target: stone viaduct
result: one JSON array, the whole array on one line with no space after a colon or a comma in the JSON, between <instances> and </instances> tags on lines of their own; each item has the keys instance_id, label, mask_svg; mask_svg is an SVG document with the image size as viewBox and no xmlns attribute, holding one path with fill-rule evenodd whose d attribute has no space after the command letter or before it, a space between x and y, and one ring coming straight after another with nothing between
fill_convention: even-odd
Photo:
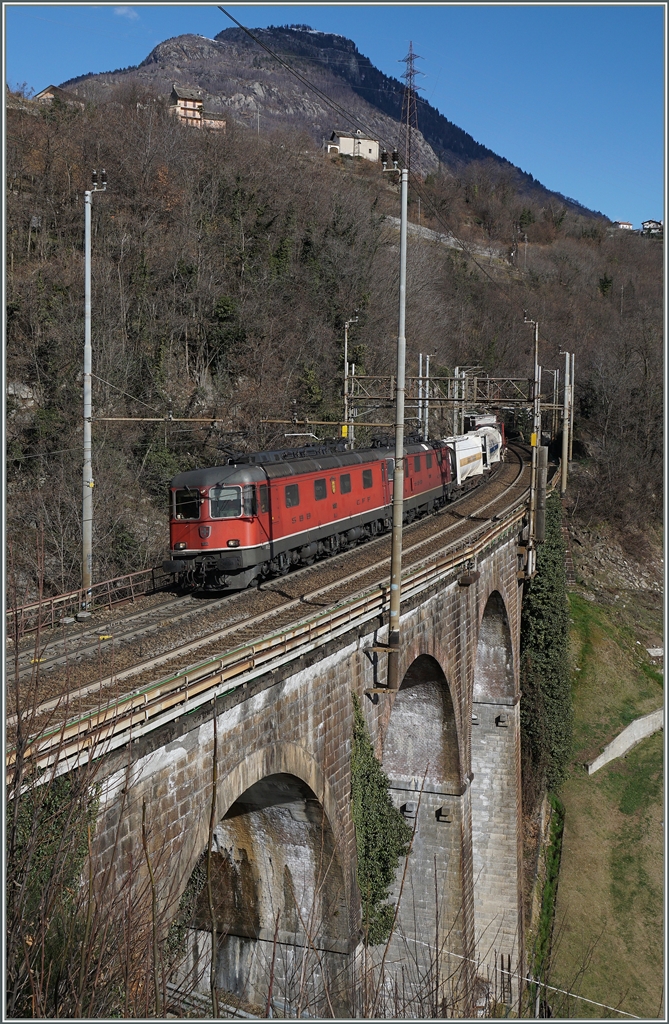
<instances>
[{"instance_id":1,"label":"stone viaduct","mask_svg":"<svg viewBox=\"0 0 669 1024\"><path fill-rule=\"evenodd\" d=\"M401 689L395 694L365 695L385 678L385 654L369 650L387 637L387 627L377 618L106 755L93 859L100 877L109 868L118 887L142 864L142 810L145 805L148 841L162 907L173 915L188 884L197 903L195 926L189 931L189 968L200 972L207 992L211 944L205 894L195 882L214 822L212 862L217 939L217 979L221 987L264 1005L270 972L276 994L293 1007L306 988L322 1016L361 1014L361 965L373 962L381 981L377 996L378 1015L400 1005L400 1016L471 1015L482 990L491 985L507 1004L519 996L514 975L523 969L519 706L519 638L522 589L518 577L518 523L499 535L477 561L480 576L465 586L454 570L402 607ZM360 898L356 878L356 841L350 806L353 693L358 694L377 755L390 779L392 799L415 831L411 854L399 867L391 902L400 903L389 948L363 951ZM217 778L212 818L214 761Z\"/></svg>"}]
</instances>

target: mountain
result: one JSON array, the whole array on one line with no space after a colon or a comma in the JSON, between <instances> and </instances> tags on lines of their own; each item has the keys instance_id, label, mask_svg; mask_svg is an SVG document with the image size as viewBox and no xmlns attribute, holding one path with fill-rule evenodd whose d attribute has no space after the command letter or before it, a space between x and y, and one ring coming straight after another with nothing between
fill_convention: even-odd
<instances>
[{"instance_id":1,"label":"mountain","mask_svg":"<svg viewBox=\"0 0 669 1024\"><path fill-rule=\"evenodd\" d=\"M318 91L313 91L241 29L232 27L219 33L213 40L197 35L180 35L157 45L140 65L105 73L81 75L61 84L90 99L108 97L116 86L130 80L164 94L170 93L173 82L201 89L209 109L227 111L250 126L258 124L261 131L277 128L297 127L309 133L316 142L324 142L335 129L352 131L359 126L391 149L398 143L404 83L379 71L349 38L297 25L253 30L257 39L289 65ZM519 190L542 195L545 200L556 199L577 214L596 215L576 201L550 190L454 124L423 98L417 98L418 133L416 165L425 173L434 172L441 164L453 171L473 161L490 161L513 172ZM328 101L344 112L333 110Z\"/></svg>"}]
</instances>

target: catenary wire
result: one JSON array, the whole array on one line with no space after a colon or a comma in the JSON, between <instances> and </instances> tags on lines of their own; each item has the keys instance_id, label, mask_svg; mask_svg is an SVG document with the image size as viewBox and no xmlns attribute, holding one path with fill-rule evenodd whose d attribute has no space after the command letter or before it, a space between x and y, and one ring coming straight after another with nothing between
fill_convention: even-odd
<instances>
[{"instance_id":1,"label":"catenary wire","mask_svg":"<svg viewBox=\"0 0 669 1024\"><path fill-rule=\"evenodd\" d=\"M91 376L102 383L116 390L121 394L144 406L154 412L160 415L159 411L142 400L127 393L110 382L107 381L92 372Z\"/></svg>"}]
</instances>

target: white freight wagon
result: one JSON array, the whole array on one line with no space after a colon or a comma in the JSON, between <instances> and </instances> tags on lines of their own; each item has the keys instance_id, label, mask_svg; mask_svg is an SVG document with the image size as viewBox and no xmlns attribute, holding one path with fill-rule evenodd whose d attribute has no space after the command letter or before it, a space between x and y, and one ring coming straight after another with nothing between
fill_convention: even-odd
<instances>
[{"instance_id":1,"label":"white freight wagon","mask_svg":"<svg viewBox=\"0 0 669 1024\"><path fill-rule=\"evenodd\" d=\"M487 468L501 460L502 450L502 436L500 431L494 427L485 425L478 428L474 433L482 439L483 445L483 453L484 467Z\"/></svg>"},{"instance_id":2,"label":"white freight wagon","mask_svg":"<svg viewBox=\"0 0 669 1024\"><path fill-rule=\"evenodd\" d=\"M483 457L484 439L477 434L473 433L466 435L448 437L443 440L454 453L455 471L455 483L459 486L467 480L483 474Z\"/></svg>"}]
</instances>

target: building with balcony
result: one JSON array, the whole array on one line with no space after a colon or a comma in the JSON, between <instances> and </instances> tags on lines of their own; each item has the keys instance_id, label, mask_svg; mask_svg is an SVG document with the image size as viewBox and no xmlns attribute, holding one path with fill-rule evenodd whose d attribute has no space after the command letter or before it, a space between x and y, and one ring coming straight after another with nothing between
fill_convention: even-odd
<instances>
[{"instance_id":1,"label":"building with balcony","mask_svg":"<svg viewBox=\"0 0 669 1024\"><path fill-rule=\"evenodd\" d=\"M170 98L170 112L179 119L182 124L198 128L208 128L226 131L226 119L224 115L218 112L205 110L203 97L200 90L182 86L174 83Z\"/></svg>"}]
</instances>

